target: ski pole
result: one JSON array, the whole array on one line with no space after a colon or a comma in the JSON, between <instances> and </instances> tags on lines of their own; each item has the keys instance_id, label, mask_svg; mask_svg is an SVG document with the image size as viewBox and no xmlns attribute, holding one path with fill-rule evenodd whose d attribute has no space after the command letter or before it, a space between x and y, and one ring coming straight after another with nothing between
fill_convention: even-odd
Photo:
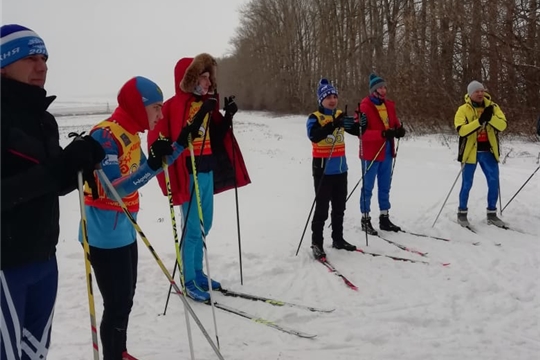
<instances>
[{"instance_id":1,"label":"ski pole","mask_svg":"<svg viewBox=\"0 0 540 360\"><path fill-rule=\"evenodd\" d=\"M501 190L500 179L499 177L498 184L498 192L499 204L500 214L502 217L502 199ZM500 175L499 176L500 178Z\"/></svg>"},{"instance_id":2,"label":"ski pole","mask_svg":"<svg viewBox=\"0 0 540 360\"><path fill-rule=\"evenodd\" d=\"M397 141L395 153L395 157L392 165L391 176L391 181L392 183L394 169L396 164L398 155L400 140L400 138L398 138Z\"/></svg>"},{"instance_id":3,"label":"ski pole","mask_svg":"<svg viewBox=\"0 0 540 360\"><path fill-rule=\"evenodd\" d=\"M326 161L323 167L323 170L320 181L318 185L316 190L314 199L311 206L306 222L302 233L301 238L296 251L295 256L297 256L299 252L310 219L315 206L316 202L318 196L324 180L326 167L328 163L332 156L337 138L335 136L333 141L329 156L326 159ZM326 158L321 158L324 159Z\"/></svg>"},{"instance_id":4,"label":"ski pole","mask_svg":"<svg viewBox=\"0 0 540 360\"><path fill-rule=\"evenodd\" d=\"M82 171L79 171L77 175L81 220L81 225L85 263L85 269L86 275L89 310L90 315L91 329L93 353L93 357L95 360L99 360L99 352L97 331L94 301L92 279L90 255L87 228L87 219L85 209L84 199L83 176Z\"/></svg>"},{"instance_id":5,"label":"ski pole","mask_svg":"<svg viewBox=\"0 0 540 360\"><path fill-rule=\"evenodd\" d=\"M364 164L363 139L362 128L359 136L360 142L360 156L362 171L362 176L353 189L348 197L347 196L346 203L360 182L362 180L361 196L364 204L364 208L366 207L365 186L365 175L374 162L377 158L379 154L386 145L386 140L385 140L377 153L367 168ZM365 240L366 248L369 244L367 222L369 218L366 214L366 225L364 226ZM358 117L361 118L361 114L359 111ZM360 112L360 104L358 104L358 109ZM367 128L367 120L366 121L366 130ZM367 119L367 115L365 115L366 119ZM364 216L364 214L361 215Z\"/></svg>"},{"instance_id":6,"label":"ski pole","mask_svg":"<svg viewBox=\"0 0 540 360\"><path fill-rule=\"evenodd\" d=\"M177 263L179 271L181 286L184 293L185 293L185 285L183 280L182 259L179 245L178 234L176 223L176 218L174 210L174 206L170 182L170 177L169 175L168 164L165 157L162 165L164 173L167 194L169 202L170 212L172 227L174 242L176 253ZM188 312L184 304L184 311L186 322L191 359L193 360L195 359L190 321L189 317Z\"/></svg>"},{"instance_id":7,"label":"ski pole","mask_svg":"<svg viewBox=\"0 0 540 360\"><path fill-rule=\"evenodd\" d=\"M235 157L236 140L234 135L232 118L231 121L231 128L232 150L232 158L234 177L235 200L236 206L237 231L238 241L239 260L240 280L242 286L243 284L243 273L242 256L241 239L240 218L239 211L238 188L236 174L236 155ZM232 96L233 101L235 96Z\"/></svg>"},{"instance_id":8,"label":"ski pole","mask_svg":"<svg viewBox=\"0 0 540 360\"><path fill-rule=\"evenodd\" d=\"M539 165L524 183L512 197L508 202L501 210L501 215L504 210L513 200L520 192L530 180L536 173L540 168L540 166Z\"/></svg>"},{"instance_id":9,"label":"ski pole","mask_svg":"<svg viewBox=\"0 0 540 360\"><path fill-rule=\"evenodd\" d=\"M454 181L451 188L446 197L432 225L432 227L434 227L451 193L464 169L465 166L470 155L476 148L476 142L473 147L471 149L469 153L463 162L461 166L461 168Z\"/></svg>"},{"instance_id":10,"label":"ski pole","mask_svg":"<svg viewBox=\"0 0 540 360\"><path fill-rule=\"evenodd\" d=\"M204 252L205 262L206 262L208 285L214 325L217 345L219 349L219 339L216 316L215 315L215 308L213 298L213 292L211 279L211 275L208 256L208 248L206 245L206 232L204 226L204 220L202 208L201 197L197 176L194 150L191 138L191 134L188 137L188 145L190 154L192 169L192 174L195 192L197 206L199 218L202 241L206 250ZM187 219L186 222L187 225Z\"/></svg>"},{"instance_id":11,"label":"ski pole","mask_svg":"<svg viewBox=\"0 0 540 360\"><path fill-rule=\"evenodd\" d=\"M386 141L385 141L380 148L376 154L374 158L369 164L367 168L364 172L365 173L367 173L372 166L376 159L380 153L384 148L386 144ZM356 189L363 180L365 174L363 174L356 184L353 189L347 197L346 200L347 202ZM363 152L361 146L361 151ZM361 156L362 158L362 153Z\"/></svg>"},{"instance_id":12,"label":"ski pole","mask_svg":"<svg viewBox=\"0 0 540 360\"><path fill-rule=\"evenodd\" d=\"M182 224L182 231L178 247L181 251L183 247L183 240L185 237L186 232L187 228L186 224ZM163 315L167 315L166 314L171 293L172 293L172 283L171 285L170 283L168 292L164 309ZM189 216L191 204L193 199L193 195L194 191L192 189L190 197L189 206L185 219L187 219ZM174 278L179 264L175 259L175 262L173 268L172 277ZM180 281L183 282L183 275L184 274L180 273Z\"/></svg>"},{"instance_id":13,"label":"ski pole","mask_svg":"<svg viewBox=\"0 0 540 360\"><path fill-rule=\"evenodd\" d=\"M190 214L195 190L193 186L190 191L190 198L188 204L188 209L184 217L186 220L185 224L183 224L182 231L178 248L181 250L183 249L183 243L186 235L187 229L187 220ZM167 310L172 288L172 285L170 285L168 291L165 305L163 315L166 315ZM201 157L203 154L205 144L207 137L205 136L203 137L200 153L196 163L197 167ZM174 278L179 263L176 261L174 262L172 277ZM209 128L209 120L206 124L204 132L206 134ZM180 274L180 279L183 283L183 274ZM210 113L209 118L211 118L212 111Z\"/></svg>"},{"instance_id":14,"label":"ski pole","mask_svg":"<svg viewBox=\"0 0 540 360\"><path fill-rule=\"evenodd\" d=\"M376 154L374 158L369 164L366 170L363 166L362 168L362 175L361 177L356 184L353 189L349 194L346 199L346 203L348 201L358 186L359 186L360 182L363 182L364 177L365 173L367 173L374 163L376 159L384 147L386 143L384 143L381 147ZM329 229L332 225L331 221L328 226ZM363 152L361 146L359 151ZM361 158L361 165L363 160ZM362 141L362 139L359 140ZM362 158L362 153L361 156Z\"/></svg>"},{"instance_id":15,"label":"ski pole","mask_svg":"<svg viewBox=\"0 0 540 360\"><path fill-rule=\"evenodd\" d=\"M97 170L99 178L121 207L124 213L128 218L135 229L156 261L158 265L174 289L177 294L181 295L179 297L194 320L219 359L224 360L224 359L219 349L213 341L194 311L188 302L183 293L176 283L158 255L157 254L146 236L130 212L120 196L101 168Z\"/></svg>"}]
</instances>

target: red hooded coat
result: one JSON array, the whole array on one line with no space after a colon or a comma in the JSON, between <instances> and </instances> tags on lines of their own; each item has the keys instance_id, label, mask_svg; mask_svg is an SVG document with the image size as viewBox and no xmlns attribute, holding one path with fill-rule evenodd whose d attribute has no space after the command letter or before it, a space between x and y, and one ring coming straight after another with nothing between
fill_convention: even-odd
<instances>
[{"instance_id":1,"label":"red hooded coat","mask_svg":"<svg viewBox=\"0 0 540 360\"><path fill-rule=\"evenodd\" d=\"M211 93L216 89L215 67L217 62L208 54L201 54L194 58L181 58L175 66L175 90L176 94L165 102L163 108L163 119L159 121L156 127L148 133L148 148L158 138L160 133L174 142L189 119L189 111L191 102L196 101L193 91L197 83L199 75L207 69L210 73L210 77L212 84ZM217 164L213 170L214 176L214 194L219 193L237 187L241 187L251 183L240 149L230 127L226 132L223 139L214 136L210 137L212 152ZM169 168L170 179L174 205L180 205L190 199L189 174L186 165L186 158L190 156L187 148L182 154ZM223 116L219 111L219 102L211 115L211 123L220 124L224 121ZM159 184L165 197L167 192L163 172L157 176ZM215 93L202 96L202 101L211 96L220 97Z\"/></svg>"}]
</instances>

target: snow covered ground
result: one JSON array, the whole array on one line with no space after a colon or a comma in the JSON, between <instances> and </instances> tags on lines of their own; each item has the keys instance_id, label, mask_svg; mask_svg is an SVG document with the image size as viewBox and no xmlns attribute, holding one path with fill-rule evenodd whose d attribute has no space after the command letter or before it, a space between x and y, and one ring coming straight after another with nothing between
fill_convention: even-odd
<instances>
[{"instance_id":1,"label":"snow covered ground","mask_svg":"<svg viewBox=\"0 0 540 360\"><path fill-rule=\"evenodd\" d=\"M358 189L349 201L345 221L345 239L372 252L429 261L430 265L414 264L330 249L329 229L325 244L329 260L360 289L356 292L348 288L341 280L312 259L309 249L310 234L308 229L299 256L294 256L314 195L311 173L311 146L305 132L305 116L271 117L265 114L239 112L235 118L235 131L252 179L252 184L239 190L242 237L244 287L240 283L234 190L216 196L214 226L207 238L212 275L225 286L236 290L314 306L337 309L328 315L216 295L218 301L290 327L317 335L316 339L302 339L216 309L221 351L226 359L247 360L331 359L416 360L422 359L531 360L540 358L540 208L540 174L535 176L505 211L503 218L515 231L492 228L485 224L486 184L482 172L478 169L470 201L470 220L479 230L478 236L460 227L455 222L459 181L435 227L431 226L460 168L456 161L457 137L444 140L443 136L406 137L401 141L391 195L393 221L407 230L451 238L450 243L403 234L385 234L390 239L429 254L427 258L403 251L375 237L370 238L368 248L359 226ZM58 252L60 279L50 354L50 360L90 359L92 352L82 247L76 239L80 215L77 192L61 199L61 232ZM169 284L145 245L139 240L139 280L128 332L128 348L133 355L143 360L190 359L182 302L172 294L166 316L162 315ZM142 189L140 224L158 254L172 272L175 257L167 198L162 196L156 180ZM503 206L537 167L539 144L507 141L502 148L504 154L512 151L500 169ZM87 130L104 116L59 118L62 144L68 144L67 132ZM346 135L350 191L360 177L357 138ZM196 359L216 359L215 355L192 320ZM214 337L210 306L191 303L209 333ZM98 322L102 312L102 301L96 285L95 296ZM379 209L375 195L372 208ZM440 266L440 262L452 263L447 267Z\"/></svg>"}]
</instances>

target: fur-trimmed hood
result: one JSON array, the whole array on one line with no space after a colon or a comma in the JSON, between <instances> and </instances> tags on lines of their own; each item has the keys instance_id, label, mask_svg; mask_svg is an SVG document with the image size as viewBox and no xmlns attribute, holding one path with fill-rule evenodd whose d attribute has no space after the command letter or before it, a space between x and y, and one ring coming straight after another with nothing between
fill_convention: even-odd
<instances>
[{"instance_id":1,"label":"fur-trimmed hood","mask_svg":"<svg viewBox=\"0 0 540 360\"><path fill-rule=\"evenodd\" d=\"M206 53L202 53L192 58L183 58L178 61L175 67L174 73L175 75L175 92L193 93L198 81L199 75L208 70L210 74L211 85L208 93L214 93L217 88L216 77L217 63L214 57Z\"/></svg>"}]
</instances>

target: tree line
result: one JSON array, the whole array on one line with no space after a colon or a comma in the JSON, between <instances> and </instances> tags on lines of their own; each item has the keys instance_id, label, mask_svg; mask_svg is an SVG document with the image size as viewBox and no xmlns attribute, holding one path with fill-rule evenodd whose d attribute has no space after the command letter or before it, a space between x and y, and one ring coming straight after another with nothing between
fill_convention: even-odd
<instances>
[{"instance_id":1,"label":"tree line","mask_svg":"<svg viewBox=\"0 0 540 360\"><path fill-rule=\"evenodd\" d=\"M219 60L219 89L222 94L236 94L240 108L248 110L266 110L281 113L306 114L316 109L316 89L320 77L327 77L339 90L341 107L348 105L349 113L353 112L361 98L368 94L369 74L375 72L387 81L390 98L397 102L398 116L417 132L440 131L452 127L455 110L462 103L468 83L473 80L481 81L506 114L509 124L509 131L515 134L531 134L534 121L540 114L540 0L252 0L240 10L240 24L231 43L231 54Z\"/></svg>"}]
</instances>

